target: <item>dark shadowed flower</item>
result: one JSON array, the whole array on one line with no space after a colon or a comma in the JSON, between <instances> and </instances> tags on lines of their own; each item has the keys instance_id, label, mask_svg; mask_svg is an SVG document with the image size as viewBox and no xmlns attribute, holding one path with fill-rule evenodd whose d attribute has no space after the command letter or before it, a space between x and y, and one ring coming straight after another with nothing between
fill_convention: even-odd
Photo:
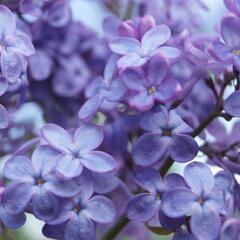
<instances>
[{"instance_id":1,"label":"dark shadowed flower","mask_svg":"<svg viewBox=\"0 0 240 240\"><path fill-rule=\"evenodd\" d=\"M161 107L159 112L152 113L142 119L141 125L143 129L150 132L143 135L135 142L133 146L132 153L133 159L136 164L142 166L149 166L155 163L160 160L164 160L164 158L170 155L172 159L178 162L187 162L193 159L197 155L198 151L198 146L196 142L192 137L188 135L192 130L181 118L177 113L173 110L168 111L165 107Z\"/></svg>"},{"instance_id":2,"label":"dark shadowed flower","mask_svg":"<svg viewBox=\"0 0 240 240\"><path fill-rule=\"evenodd\" d=\"M145 222L151 220L157 213L161 224L165 227L169 229L174 229L180 226L183 222L184 218L172 219L164 214L161 209L161 203L160 199L163 193L169 189L175 188L177 186L186 186L184 179L180 175L174 174L170 174L165 177L163 181L162 180L159 173L156 169L148 168L140 168L134 172L134 181L142 188L148 192L138 194L131 199L126 209L127 215L129 219L141 222Z\"/></svg>"}]
</instances>

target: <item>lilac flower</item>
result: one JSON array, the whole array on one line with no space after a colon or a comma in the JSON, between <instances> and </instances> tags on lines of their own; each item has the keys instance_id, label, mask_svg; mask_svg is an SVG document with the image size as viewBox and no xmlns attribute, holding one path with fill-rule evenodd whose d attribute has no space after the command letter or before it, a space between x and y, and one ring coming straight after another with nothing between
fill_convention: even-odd
<instances>
[{"instance_id":1,"label":"lilac flower","mask_svg":"<svg viewBox=\"0 0 240 240\"><path fill-rule=\"evenodd\" d=\"M130 91L129 104L130 106L135 108L140 111L146 111L151 109L155 102L165 103L170 101L174 99L174 98L180 90L180 86L176 80L166 78L168 70L168 64L166 60L160 55L156 53L149 61L143 69L146 70L146 74L142 69L138 68L127 68L122 74L122 78L124 82Z\"/></svg>"},{"instance_id":2,"label":"lilac flower","mask_svg":"<svg viewBox=\"0 0 240 240\"><path fill-rule=\"evenodd\" d=\"M219 41L214 41L210 50L213 55L217 60L226 62L227 63L233 63L233 64L240 72L240 53L239 48L240 42L239 37L240 35L238 29L240 29L240 19L235 16L231 15L222 19L221 26L221 35L223 39L223 42Z\"/></svg>"},{"instance_id":3,"label":"lilac flower","mask_svg":"<svg viewBox=\"0 0 240 240\"><path fill-rule=\"evenodd\" d=\"M115 63L116 57L114 56L109 59L109 60L105 68L103 77L99 76L91 82L86 90L86 96L88 99L82 106L79 111L79 116L81 119L85 119L89 117L94 115L102 104L104 103L104 101L116 102L121 99L121 98L124 94L126 90L126 89L125 85L121 82L119 78L116 78L116 65Z\"/></svg>"},{"instance_id":4,"label":"lilac flower","mask_svg":"<svg viewBox=\"0 0 240 240\"><path fill-rule=\"evenodd\" d=\"M190 222L191 229L196 238L200 240L206 240L204 239L214 240L218 236L221 224L220 214L226 214L226 204L224 200L224 194L222 189L215 185L215 180L213 175L211 171L207 165L202 163L196 162L188 164L184 171L184 177L188 187L180 187L167 191L164 195L162 199L162 208L164 213L168 216L174 218L176 217L189 216L191 217Z\"/></svg>"},{"instance_id":5,"label":"lilac flower","mask_svg":"<svg viewBox=\"0 0 240 240\"><path fill-rule=\"evenodd\" d=\"M152 56L159 52L168 58L173 59L177 59L180 55L180 51L174 47L164 46L164 44L168 41L171 36L171 32L167 25L163 24L161 25L153 26L151 29L144 33L140 40L133 37L121 37L114 39L110 42L110 47L113 52L122 56L117 63L119 68L123 68L133 66L141 66L147 62Z\"/></svg>"},{"instance_id":6,"label":"lilac flower","mask_svg":"<svg viewBox=\"0 0 240 240\"><path fill-rule=\"evenodd\" d=\"M26 14L34 16L38 18L40 18L40 17L46 21L51 25L54 27L62 27L66 25L69 21L71 16L70 1L68 0L60 0L56 1L52 0L44 1L46 0L21 0L19 4L20 10L23 14Z\"/></svg>"},{"instance_id":7,"label":"lilac flower","mask_svg":"<svg viewBox=\"0 0 240 240\"><path fill-rule=\"evenodd\" d=\"M145 134L140 137L136 141L133 146L132 153L133 159L136 164L142 166L149 166L155 163L159 160L163 161L166 157L170 155L173 160L180 162L187 162L193 159L197 154L198 150L198 146L192 137L188 135L192 130L180 117L173 109L169 111L165 108L161 106L160 111L151 114L142 119L141 125L144 130L150 131L150 133Z\"/></svg>"},{"instance_id":8,"label":"lilac flower","mask_svg":"<svg viewBox=\"0 0 240 240\"><path fill-rule=\"evenodd\" d=\"M177 186L175 185L181 186L185 186L185 182L183 178L179 175L175 174L170 174L165 177L163 183L158 171L154 169L148 168L143 168L135 171L134 174L134 181L141 187L147 191L147 193L142 193L138 194L131 199L128 205L126 210L128 218L132 220L145 222L151 220L157 213L159 216L160 222L169 229L173 228L174 229L180 226L183 222L183 218L175 219L174 220L168 217L162 212L160 207L161 203L160 198L165 191L173 188Z\"/></svg>"},{"instance_id":9,"label":"lilac flower","mask_svg":"<svg viewBox=\"0 0 240 240\"><path fill-rule=\"evenodd\" d=\"M0 6L0 46L1 64L1 68L2 74L7 80L11 82L15 82L20 76L23 71L25 71L26 63L26 57L31 56L34 52L34 48L28 36L22 32L17 31L16 26L16 22L14 14L7 8L1 5Z\"/></svg>"},{"instance_id":10,"label":"lilac flower","mask_svg":"<svg viewBox=\"0 0 240 240\"><path fill-rule=\"evenodd\" d=\"M62 204L62 205L58 214L54 220L48 222L49 225L57 225L65 223L64 234L64 240L95 240L95 222L100 223L110 223L114 220L115 216L115 208L111 200L105 197L100 195L96 195L92 197L93 190L90 186L90 188L86 185L78 195Z\"/></svg>"},{"instance_id":11,"label":"lilac flower","mask_svg":"<svg viewBox=\"0 0 240 240\"><path fill-rule=\"evenodd\" d=\"M73 137L65 130L59 126L54 124L46 124L41 130L41 134L44 141L52 148L59 151L59 155L57 159L56 166L56 171L62 176L66 178L72 178L78 176L82 173L83 167L95 172L108 172L112 171L115 167L115 161L112 156L104 152L98 151L93 151L103 142L103 135L102 131L99 127L91 125L81 125L75 132Z\"/></svg>"},{"instance_id":12,"label":"lilac flower","mask_svg":"<svg viewBox=\"0 0 240 240\"><path fill-rule=\"evenodd\" d=\"M57 213L59 205L58 200L56 196L65 197L69 197L73 196L79 192L78 186L76 182L72 180L66 181L58 177L54 174L54 170L56 162L56 151L46 146L41 146L35 150L32 156L32 161L25 156L16 156L8 160L4 166L3 173L8 179L12 180L16 189L12 188L18 193L20 191L25 194L15 195L17 201L9 201L4 205L9 212L14 213L18 213L24 210L24 209L31 200L33 214L40 219L47 221L53 218ZM21 198L17 197L21 195Z\"/></svg>"}]
</instances>

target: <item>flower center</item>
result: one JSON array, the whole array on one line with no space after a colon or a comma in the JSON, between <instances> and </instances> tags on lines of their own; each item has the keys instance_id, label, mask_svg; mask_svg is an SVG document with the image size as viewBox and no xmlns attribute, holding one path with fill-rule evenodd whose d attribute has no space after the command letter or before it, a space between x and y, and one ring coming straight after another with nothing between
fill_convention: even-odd
<instances>
[{"instance_id":1,"label":"flower center","mask_svg":"<svg viewBox=\"0 0 240 240\"><path fill-rule=\"evenodd\" d=\"M42 186L45 182L42 178L37 178L35 181L38 186Z\"/></svg>"},{"instance_id":2,"label":"flower center","mask_svg":"<svg viewBox=\"0 0 240 240\"><path fill-rule=\"evenodd\" d=\"M163 129L163 136L171 136L171 129Z\"/></svg>"},{"instance_id":3,"label":"flower center","mask_svg":"<svg viewBox=\"0 0 240 240\"><path fill-rule=\"evenodd\" d=\"M240 49L237 49L233 50L233 52L235 55L240 56Z\"/></svg>"},{"instance_id":4,"label":"flower center","mask_svg":"<svg viewBox=\"0 0 240 240\"><path fill-rule=\"evenodd\" d=\"M77 206L73 209L74 212L79 213L81 209L81 207L79 205Z\"/></svg>"},{"instance_id":5,"label":"flower center","mask_svg":"<svg viewBox=\"0 0 240 240\"><path fill-rule=\"evenodd\" d=\"M156 93L156 91L157 91L155 86L153 86L148 89L148 93L151 94Z\"/></svg>"}]
</instances>

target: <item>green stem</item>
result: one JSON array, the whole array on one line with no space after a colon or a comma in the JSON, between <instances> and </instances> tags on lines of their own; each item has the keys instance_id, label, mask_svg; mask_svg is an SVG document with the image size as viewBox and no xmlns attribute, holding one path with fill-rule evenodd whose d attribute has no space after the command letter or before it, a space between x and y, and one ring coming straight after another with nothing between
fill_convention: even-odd
<instances>
[{"instance_id":1,"label":"green stem","mask_svg":"<svg viewBox=\"0 0 240 240\"><path fill-rule=\"evenodd\" d=\"M123 216L112 226L112 227L102 238L102 240L113 240L123 229L129 222L129 219L127 217Z\"/></svg>"}]
</instances>

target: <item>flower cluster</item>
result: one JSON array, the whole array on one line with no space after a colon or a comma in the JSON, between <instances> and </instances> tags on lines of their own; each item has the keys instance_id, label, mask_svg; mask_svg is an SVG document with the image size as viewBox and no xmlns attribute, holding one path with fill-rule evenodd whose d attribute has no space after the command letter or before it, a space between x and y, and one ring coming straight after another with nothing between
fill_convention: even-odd
<instances>
[{"instance_id":1,"label":"flower cluster","mask_svg":"<svg viewBox=\"0 0 240 240\"><path fill-rule=\"evenodd\" d=\"M102 24L103 30L100 34L75 18L70 0L7 0L1 1L0 10L0 130L1 141L0 226L3 239L8 239L12 229L20 228L26 221L28 213L44 223L42 232L47 238L63 240L123 240L152 240L158 235L167 235L174 240L236 240L240 238L239 200L240 192L239 180L240 168L240 61L240 5L238 0L223 0L227 12L222 18L217 29L210 34L204 31L201 13L210 9L200 0L109 0L99 1L108 15ZM178 168L184 169L182 175Z\"/></svg>"}]
</instances>

